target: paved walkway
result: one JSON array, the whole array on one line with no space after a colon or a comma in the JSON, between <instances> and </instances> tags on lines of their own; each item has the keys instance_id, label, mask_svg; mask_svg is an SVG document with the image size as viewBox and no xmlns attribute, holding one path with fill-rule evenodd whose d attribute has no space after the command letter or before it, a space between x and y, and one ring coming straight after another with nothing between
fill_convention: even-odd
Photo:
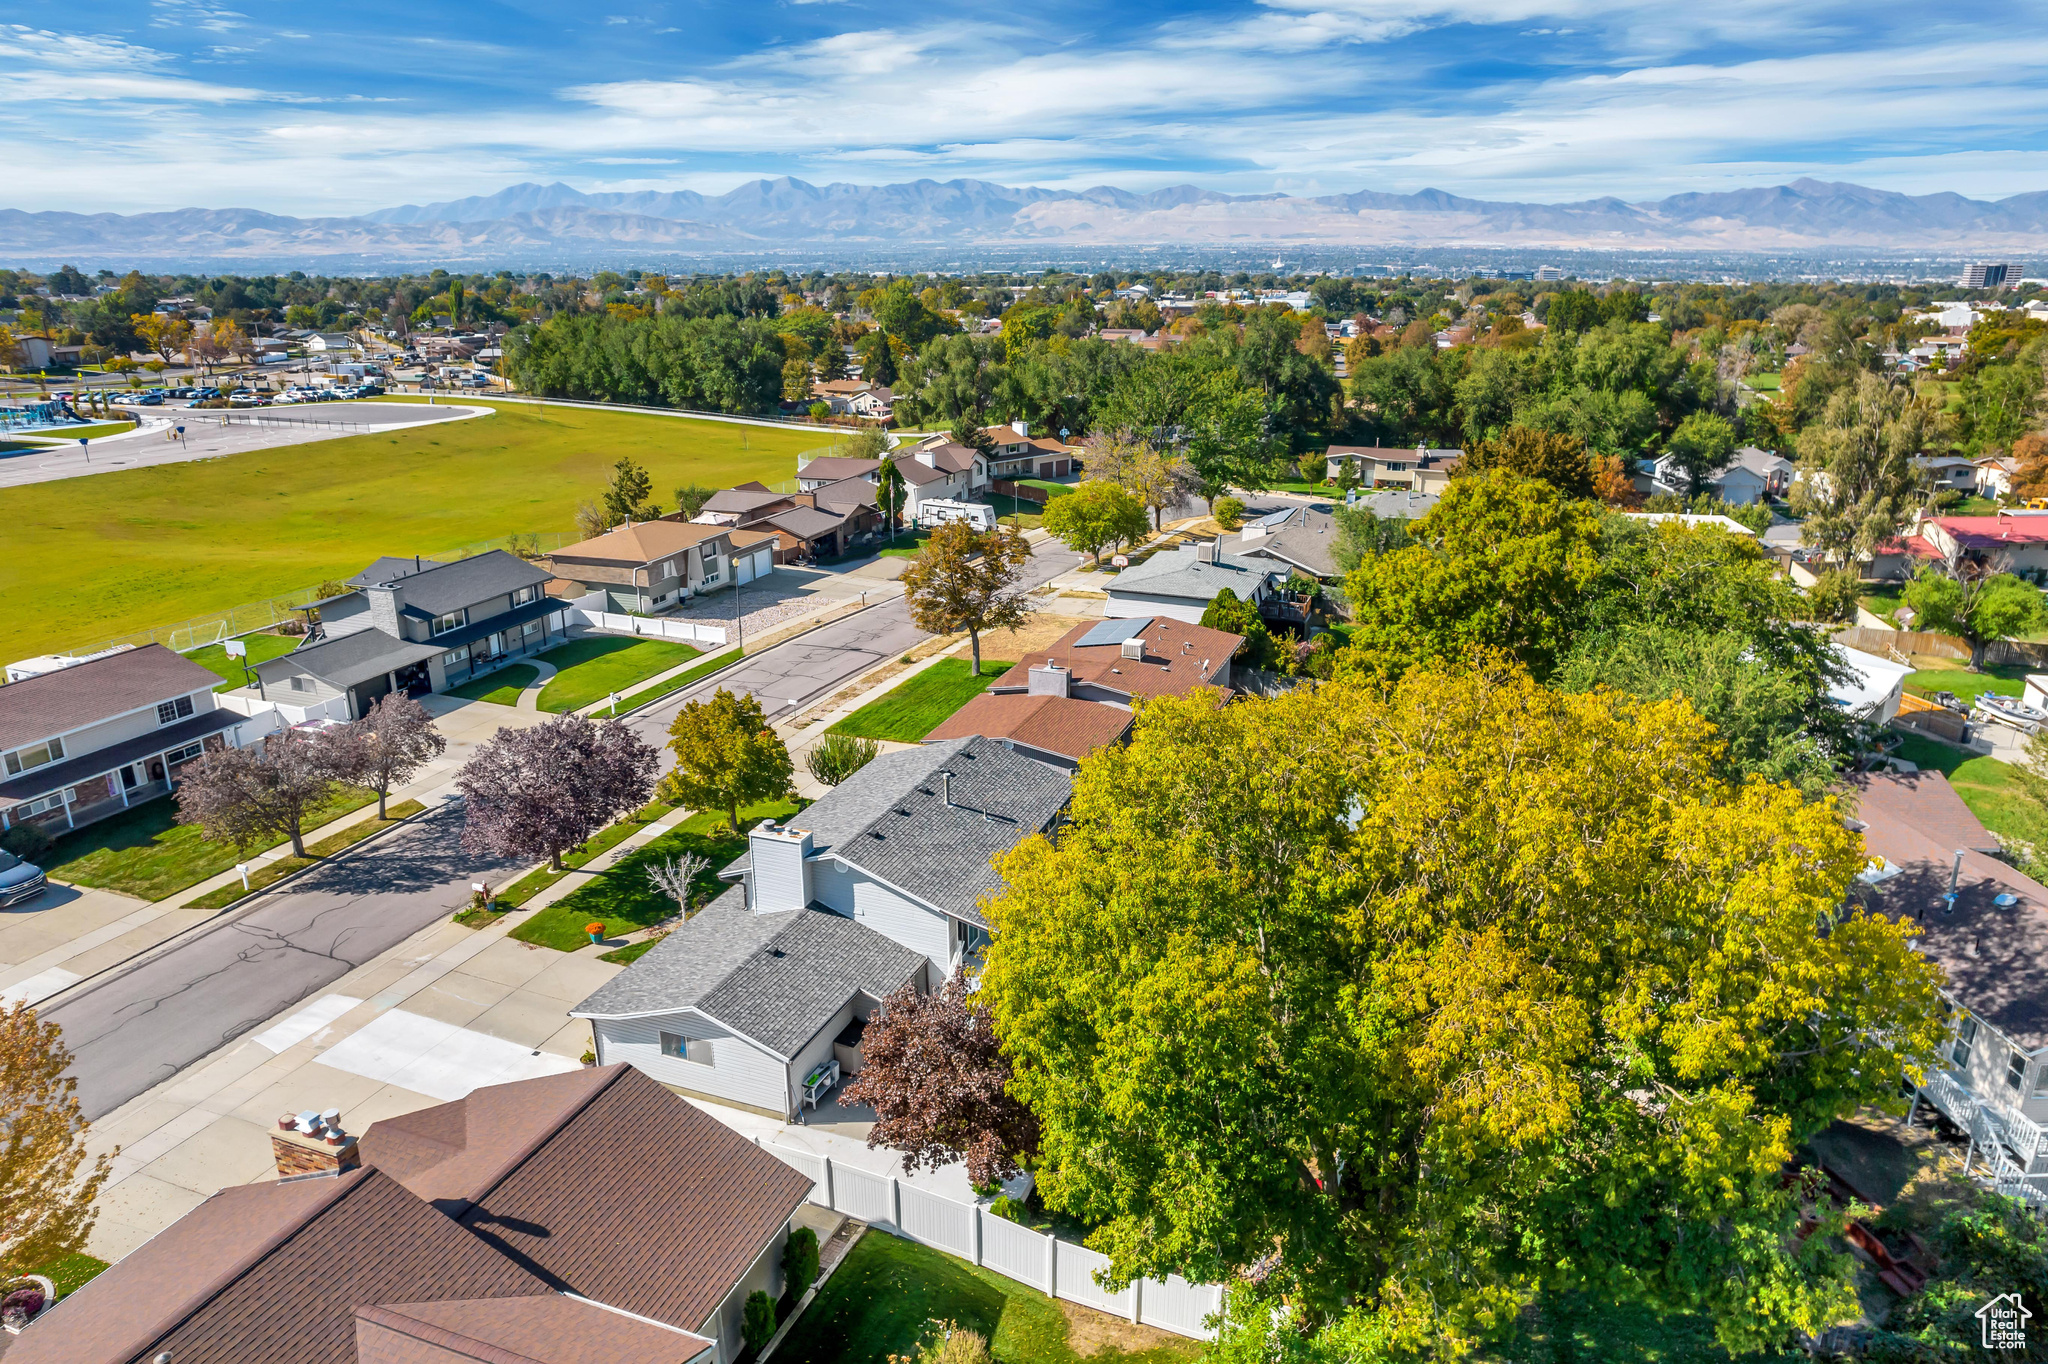
<instances>
[{"instance_id":1,"label":"paved walkway","mask_svg":"<svg viewBox=\"0 0 2048 1364\"><path fill-rule=\"evenodd\" d=\"M526 712L538 712L540 692L558 672L554 665L546 663L536 657L523 660L526 665L536 670L536 675L520 693L517 699L517 709Z\"/></svg>"}]
</instances>

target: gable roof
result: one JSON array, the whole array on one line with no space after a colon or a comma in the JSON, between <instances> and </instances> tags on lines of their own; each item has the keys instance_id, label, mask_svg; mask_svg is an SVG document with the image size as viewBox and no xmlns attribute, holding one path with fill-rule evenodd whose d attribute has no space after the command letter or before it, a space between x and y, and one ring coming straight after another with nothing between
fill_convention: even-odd
<instances>
[{"instance_id":1,"label":"gable roof","mask_svg":"<svg viewBox=\"0 0 2048 1364\"><path fill-rule=\"evenodd\" d=\"M380 556L364 569L346 580L347 585L356 587L396 581L415 573L442 566L439 562L392 556Z\"/></svg>"},{"instance_id":2,"label":"gable roof","mask_svg":"<svg viewBox=\"0 0 2048 1364\"><path fill-rule=\"evenodd\" d=\"M212 689L222 681L219 676L161 645L148 644L0 686L0 750L16 747L187 694Z\"/></svg>"},{"instance_id":3,"label":"gable roof","mask_svg":"<svg viewBox=\"0 0 2048 1364\"><path fill-rule=\"evenodd\" d=\"M603 1018L644 1016L695 1008L786 1059L795 1055L857 992L880 1000L899 987L925 963L922 955L853 920L816 907L762 915L747 908L745 887L735 886L722 893L637 962L570 1011L573 1016Z\"/></svg>"},{"instance_id":4,"label":"gable roof","mask_svg":"<svg viewBox=\"0 0 2048 1364\"><path fill-rule=\"evenodd\" d=\"M796 506L769 515L757 523L774 527L800 540L809 540L832 532L843 524L848 513L844 511L831 511L805 506Z\"/></svg>"},{"instance_id":5,"label":"gable roof","mask_svg":"<svg viewBox=\"0 0 2048 1364\"><path fill-rule=\"evenodd\" d=\"M678 553L727 533L725 527L711 524L665 520L652 520L615 528L599 536L560 548L549 557L554 560L587 561L641 565Z\"/></svg>"},{"instance_id":6,"label":"gable roof","mask_svg":"<svg viewBox=\"0 0 2048 1364\"><path fill-rule=\"evenodd\" d=\"M972 470L980 453L970 447L949 441L935 445L927 444L919 446L919 450L929 455L932 467L947 473L964 473Z\"/></svg>"},{"instance_id":7,"label":"gable roof","mask_svg":"<svg viewBox=\"0 0 2048 1364\"><path fill-rule=\"evenodd\" d=\"M983 692L934 728L923 740L928 743L974 735L1007 740L1075 760L1121 739L1130 729L1135 719L1134 713L1114 705L1062 696Z\"/></svg>"},{"instance_id":8,"label":"gable roof","mask_svg":"<svg viewBox=\"0 0 2048 1364\"><path fill-rule=\"evenodd\" d=\"M711 513L743 515L790 500L788 496L767 490L742 486L715 492L705 503L702 510Z\"/></svg>"},{"instance_id":9,"label":"gable roof","mask_svg":"<svg viewBox=\"0 0 2048 1364\"><path fill-rule=\"evenodd\" d=\"M906 452L892 452L891 459L909 486L920 486L946 478L948 473L940 468L924 464Z\"/></svg>"},{"instance_id":10,"label":"gable roof","mask_svg":"<svg viewBox=\"0 0 2048 1364\"><path fill-rule=\"evenodd\" d=\"M849 512L861 506L878 507L878 489L867 478L853 477L822 485L815 489L811 495L818 507Z\"/></svg>"},{"instance_id":11,"label":"gable roof","mask_svg":"<svg viewBox=\"0 0 2048 1364\"><path fill-rule=\"evenodd\" d=\"M798 471L798 477L804 480L821 480L832 482L853 478L865 478L871 476L880 468L881 460L842 456L822 456L806 463Z\"/></svg>"},{"instance_id":12,"label":"gable roof","mask_svg":"<svg viewBox=\"0 0 2048 1364\"><path fill-rule=\"evenodd\" d=\"M1069 670L1074 680L1137 697L1187 694L1205 686L1215 686L1217 674L1243 643L1242 636L1166 617L1143 620L1097 622L1079 624L1044 650L1037 650L989 689L998 694L1025 688L1026 681L1009 681L1017 671L1052 661ZM1144 640L1144 659L1133 660L1122 657L1122 642L1133 637ZM1099 630L1101 642L1082 642Z\"/></svg>"},{"instance_id":13,"label":"gable roof","mask_svg":"<svg viewBox=\"0 0 2048 1364\"><path fill-rule=\"evenodd\" d=\"M1218 563L1204 559L1208 546L1192 546L1157 552L1147 560L1119 572L1106 588L1112 598L1121 594L1136 593L1211 602L1227 586L1241 599L1251 596L1267 575L1280 572L1272 560L1225 552Z\"/></svg>"},{"instance_id":14,"label":"gable roof","mask_svg":"<svg viewBox=\"0 0 2048 1364\"><path fill-rule=\"evenodd\" d=\"M547 583L552 575L536 565L503 550L494 550L468 558L428 567L385 582L398 582L407 606L433 616L451 612L521 588ZM380 559L377 564L411 562ZM379 585L373 579L363 585Z\"/></svg>"},{"instance_id":15,"label":"gable roof","mask_svg":"<svg viewBox=\"0 0 2048 1364\"><path fill-rule=\"evenodd\" d=\"M238 1364L242 1361L289 1359L298 1364L354 1364L355 1308L363 1303L415 1301L426 1285L453 1298L488 1299L546 1294L552 1286L413 1196L387 1175L366 1166L338 1177L236 1186L222 1191L64 1300L14 1341L10 1364L126 1364L166 1351L180 1364Z\"/></svg>"}]
</instances>

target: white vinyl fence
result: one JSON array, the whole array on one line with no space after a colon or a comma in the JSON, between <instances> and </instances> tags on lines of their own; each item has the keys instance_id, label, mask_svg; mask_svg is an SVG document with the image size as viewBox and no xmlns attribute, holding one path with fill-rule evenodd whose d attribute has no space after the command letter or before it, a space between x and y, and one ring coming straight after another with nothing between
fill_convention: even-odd
<instances>
[{"instance_id":1,"label":"white vinyl fence","mask_svg":"<svg viewBox=\"0 0 2048 1364\"><path fill-rule=\"evenodd\" d=\"M725 627L691 620L636 616L573 607L562 613L570 624L582 624L597 629L642 636L721 646L727 643L728 633Z\"/></svg>"},{"instance_id":2,"label":"white vinyl fence","mask_svg":"<svg viewBox=\"0 0 2048 1364\"><path fill-rule=\"evenodd\" d=\"M1221 1309L1221 1289L1215 1285L1195 1285L1176 1275L1163 1280L1137 1280L1117 1294L1104 1291L1094 1276L1111 1262L1099 1253L996 1216L980 1204L961 1202L818 1154L765 1143L764 1148L813 1179L810 1201L961 1257L1061 1299L1069 1300L1136 1322L1197 1339L1214 1338L1206 1320Z\"/></svg>"}]
</instances>

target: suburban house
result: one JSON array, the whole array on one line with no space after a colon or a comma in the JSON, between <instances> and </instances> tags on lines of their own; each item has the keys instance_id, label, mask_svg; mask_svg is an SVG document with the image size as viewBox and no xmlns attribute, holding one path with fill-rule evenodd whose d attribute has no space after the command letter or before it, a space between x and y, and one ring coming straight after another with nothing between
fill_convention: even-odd
<instances>
[{"instance_id":1,"label":"suburban house","mask_svg":"<svg viewBox=\"0 0 2048 1364\"><path fill-rule=\"evenodd\" d=\"M691 596L750 582L772 572L778 542L774 532L661 519L628 524L553 552L541 561L558 578L577 583L588 593L603 593L605 612L650 614L670 609Z\"/></svg>"},{"instance_id":2,"label":"suburban house","mask_svg":"<svg viewBox=\"0 0 2048 1364\"><path fill-rule=\"evenodd\" d=\"M35 823L54 835L117 813L136 803L169 793L181 767L205 751L235 745L233 729L244 717L215 705L219 676L163 646L152 644L116 651L0 686L0 830Z\"/></svg>"},{"instance_id":3,"label":"suburban house","mask_svg":"<svg viewBox=\"0 0 2048 1364\"><path fill-rule=\"evenodd\" d=\"M1779 455L1753 446L1745 446L1738 450L1733 458L1731 467L1739 466L1762 477L1769 496L1782 498L1788 493L1796 471L1796 463Z\"/></svg>"},{"instance_id":4,"label":"suburban house","mask_svg":"<svg viewBox=\"0 0 2048 1364\"><path fill-rule=\"evenodd\" d=\"M859 479L872 482L881 464L881 459L827 455L799 461L797 472L797 487L800 492L814 492L821 488L850 479Z\"/></svg>"},{"instance_id":5,"label":"suburban house","mask_svg":"<svg viewBox=\"0 0 2048 1364\"><path fill-rule=\"evenodd\" d=\"M892 450L890 455L903 477L907 494L905 515L912 522L920 521L923 504L933 501L961 501L978 500L988 492L991 479L987 459L977 451L949 440L926 441L909 450Z\"/></svg>"},{"instance_id":6,"label":"suburban house","mask_svg":"<svg viewBox=\"0 0 2048 1364\"><path fill-rule=\"evenodd\" d=\"M1333 446L1326 451L1326 478L1333 481L1340 479L1346 466L1356 469L1359 486L1369 488L1406 488L1419 492L1440 494L1462 461L1463 452L1458 449L1419 447L1415 449Z\"/></svg>"},{"instance_id":7,"label":"suburban house","mask_svg":"<svg viewBox=\"0 0 2048 1364\"><path fill-rule=\"evenodd\" d=\"M1701 490L1730 505L1747 505L1763 502L1771 490L1771 481L1767 474L1738 460L1707 475L1703 480ZM1648 488L1643 489L1639 478L1638 489L1654 494L1664 494L1687 498L1693 496L1691 478L1675 456L1666 455L1656 460L1649 468L1650 480Z\"/></svg>"},{"instance_id":8,"label":"suburban house","mask_svg":"<svg viewBox=\"0 0 2048 1364\"><path fill-rule=\"evenodd\" d=\"M1192 546L1155 552L1147 559L1117 573L1108 584L1104 614L1106 618L1166 617L1198 625L1205 610L1223 589L1230 588L1238 598L1264 607L1289 575L1287 566L1272 558L1224 552L1221 538Z\"/></svg>"},{"instance_id":9,"label":"suburban house","mask_svg":"<svg viewBox=\"0 0 2048 1364\"><path fill-rule=\"evenodd\" d=\"M569 1013L591 1020L599 1064L626 1062L681 1092L787 1119L818 1097L812 1078L835 1063L843 1076L859 1072L861 1028L882 1001L906 984L929 991L976 958L989 930L978 903L1000 884L991 860L1057 821L1070 796L1070 774L977 736L881 755L782 827L767 822L751 830L748 852L719 874L736 883Z\"/></svg>"},{"instance_id":10,"label":"suburban house","mask_svg":"<svg viewBox=\"0 0 2048 1364\"><path fill-rule=\"evenodd\" d=\"M1727 533L1755 538L1755 532L1731 518L1719 514L1667 512L1628 512L1620 514L1628 519L1644 521L1653 524L1669 521L1676 521L1690 529L1706 526L1714 527Z\"/></svg>"},{"instance_id":11,"label":"suburban house","mask_svg":"<svg viewBox=\"0 0 2048 1364\"><path fill-rule=\"evenodd\" d=\"M331 1147L311 1120L271 1134L281 1178L223 1189L34 1321L6 1351L11 1364L69 1364L289 1360L305 1364L580 1364L621 1359L643 1364L731 1364L742 1352L740 1313L749 1292L782 1293L781 1249L812 1180L629 1067L614 1065L481 1088L464 1099L381 1121Z\"/></svg>"},{"instance_id":12,"label":"suburban house","mask_svg":"<svg viewBox=\"0 0 2048 1364\"><path fill-rule=\"evenodd\" d=\"M930 732L926 744L977 735L1003 743L1022 755L1072 770L1090 752L1124 740L1135 720L1135 705L1142 700L1209 689L1226 699L1231 693L1231 660L1243 642L1243 637L1170 618L1106 620L1079 625L1000 679Z\"/></svg>"},{"instance_id":13,"label":"suburban house","mask_svg":"<svg viewBox=\"0 0 2048 1364\"><path fill-rule=\"evenodd\" d=\"M841 555L881 529L882 517L876 503L876 487L870 479L856 475L806 481L801 470L797 494L777 494L756 481L714 494L694 521L701 524L722 525L755 532L773 532L777 539L776 563L784 563ZM879 467L879 461L834 460L839 464ZM820 458L805 469L829 463Z\"/></svg>"},{"instance_id":14,"label":"suburban house","mask_svg":"<svg viewBox=\"0 0 2048 1364\"><path fill-rule=\"evenodd\" d=\"M1856 798L1855 815L1872 861L1863 876L1872 909L1920 925L1914 948L1941 966L1948 977L1944 994L1958 1012L1953 1032L1914 1100L1933 1104L1972 1139L1971 1156L2000 1191L2048 1202L2048 1147L2042 1128L2048 1121L2048 890L2001 859L1999 845L1938 771L1901 775L1869 773L1850 778Z\"/></svg>"},{"instance_id":15,"label":"suburban house","mask_svg":"<svg viewBox=\"0 0 2048 1364\"><path fill-rule=\"evenodd\" d=\"M1976 492L1978 473L1976 462L1960 456L1915 456L1908 463L1936 490L1952 489L1972 493Z\"/></svg>"},{"instance_id":16,"label":"suburban house","mask_svg":"<svg viewBox=\"0 0 2048 1364\"><path fill-rule=\"evenodd\" d=\"M817 381L813 386L814 397L827 403L833 415L850 415L875 420L887 420L892 416L894 396L889 386L866 383L857 379Z\"/></svg>"},{"instance_id":17,"label":"suburban house","mask_svg":"<svg viewBox=\"0 0 2048 1364\"><path fill-rule=\"evenodd\" d=\"M306 340L306 348L309 352L320 353L349 352L361 351L361 347L354 337L344 333L315 333Z\"/></svg>"},{"instance_id":18,"label":"suburban house","mask_svg":"<svg viewBox=\"0 0 2048 1364\"><path fill-rule=\"evenodd\" d=\"M1829 696L1836 705L1851 715L1877 725L1889 724L1898 714L1902 703L1904 681L1915 671L1911 667L1833 642L1830 649L1847 674L1845 679L1832 685Z\"/></svg>"},{"instance_id":19,"label":"suburban house","mask_svg":"<svg viewBox=\"0 0 2048 1364\"><path fill-rule=\"evenodd\" d=\"M1006 426L984 427L984 434L995 443L995 450L989 458L989 473L995 479L1052 478L1065 477L1078 466L1072 451L1063 443L1043 437L1031 438L1027 422L1018 421Z\"/></svg>"},{"instance_id":20,"label":"suburban house","mask_svg":"<svg viewBox=\"0 0 2048 1364\"><path fill-rule=\"evenodd\" d=\"M1267 558L1311 578L1329 582L1343 575L1333 552L1338 536L1335 514L1328 505L1294 505L1255 515L1241 526L1232 552L1245 557ZM1370 493L1353 492L1346 505L1384 519L1414 520L1426 515L1440 501L1437 494L1393 490Z\"/></svg>"},{"instance_id":21,"label":"suburban house","mask_svg":"<svg viewBox=\"0 0 2048 1364\"><path fill-rule=\"evenodd\" d=\"M1941 559L1957 551L1970 560L2003 564L2007 571L2035 580L2048 572L2048 512L2005 510L1991 516L1966 516L1929 518L1918 523L1917 532L1903 537L1894 570L1898 576L1910 576L1920 561Z\"/></svg>"},{"instance_id":22,"label":"suburban house","mask_svg":"<svg viewBox=\"0 0 2048 1364\"><path fill-rule=\"evenodd\" d=\"M1994 499L2009 495L2012 490L2012 481L2018 470L2018 462L2009 455L1980 457L1976 462L1976 495Z\"/></svg>"},{"instance_id":23,"label":"suburban house","mask_svg":"<svg viewBox=\"0 0 2048 1364\"><path fill-rule=\"evenodd\" d=\"M247 705L251 699L300 707L326 705L343 713L336 718L360 718L379 696L394 692L416 695L442 691L560 641L562 602L545 594L550 572L505 551L491 552L446 564L417 559L381 558L347 582L351 590L305 607L314 623L306 641L292 652L254 665L257 685L227 694Z\"/></svg>"}]
</instances>

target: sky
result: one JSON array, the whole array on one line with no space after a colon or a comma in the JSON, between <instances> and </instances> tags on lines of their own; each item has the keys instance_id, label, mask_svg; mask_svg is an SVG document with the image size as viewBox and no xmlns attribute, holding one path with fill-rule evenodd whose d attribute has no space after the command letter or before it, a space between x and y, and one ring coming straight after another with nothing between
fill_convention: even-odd
<instances>
[{"instance_id":1,"label":"sky","mask_svg":"<svg viewBox=\"0 0 2048 1364\"><path fill-rule=\"evenodd\" d=\"M1774 0L1211 0L1167 6L1118 0L930 4L923 0L588 0L579 4L477 0L299 0L9 0L0 22L0 208L126 213L198 207L341 215L560 180L587 191L688 188L712 194L764 175L872 184L963 177L1067 189L1107 183L1139 191L1186 183L1240 194L1444 190L1471 197L1556 202L1612 195L1633 201L1815 178L1991 199L2048 187L2048 6Z\"/></svg>"}]
</instances>

